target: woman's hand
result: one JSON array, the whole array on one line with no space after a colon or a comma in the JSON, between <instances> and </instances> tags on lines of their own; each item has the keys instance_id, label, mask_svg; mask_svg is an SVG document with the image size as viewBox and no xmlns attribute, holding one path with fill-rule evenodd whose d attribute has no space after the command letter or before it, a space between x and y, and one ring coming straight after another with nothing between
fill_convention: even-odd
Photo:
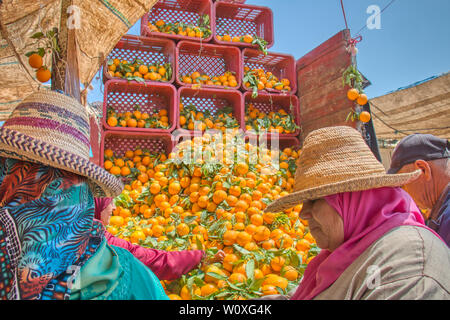
<instances>
[{"instance_id":1,"label":"woman's hand","mask_svg":"<svg viewBox=\"0 0 450 320\"><path fill-rule=\"evenodd\" d=\"M213 256L209 257L205 255L204 259L202 261L202 265L205 266L215 263L219 262L222 263L225 256L226 255L224 251L220 250Z\"/></svg>"}]
</instances>

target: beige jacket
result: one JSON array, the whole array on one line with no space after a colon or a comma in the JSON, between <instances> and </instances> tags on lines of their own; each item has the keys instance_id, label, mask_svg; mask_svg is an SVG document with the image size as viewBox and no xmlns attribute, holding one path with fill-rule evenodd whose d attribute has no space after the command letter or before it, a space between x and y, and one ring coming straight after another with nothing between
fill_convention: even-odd
<instances>
[{"instance_id":1,"label":"beige jacket","mask_svg":"<svg viewBox=\"0 0 450 320\"><path fill-rule=\"evenodd\" d=\"M429 231L423 228L410 226L404 226L393 229L364 251L341 275L329 288L314 298L320 300L381 300L390 299L397 300L430 299L434 300L441 299L450 300L450 250L446 244Z\"/></svg>"}]
</instances>

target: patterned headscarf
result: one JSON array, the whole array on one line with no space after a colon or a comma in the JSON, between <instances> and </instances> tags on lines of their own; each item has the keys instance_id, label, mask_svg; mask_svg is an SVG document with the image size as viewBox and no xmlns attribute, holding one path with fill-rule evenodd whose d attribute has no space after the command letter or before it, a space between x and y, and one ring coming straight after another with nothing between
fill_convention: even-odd
<instances>
[{"instance_id":1,"label":"patterned headscarf","mask_svg":"<svg viewBox=\"0 0 450 320\"><path fill-rule=\"evenodd\" d=\"M95 253L103 237L103 229L100 223L93 223L94 209L93 196L84 177L58 169L38 164L0 157L0 268L7 271L0 274L0 299L66 299L70 297L71 281L74 277L74 272L78 271L87 259Z\"/></svg>"}]
</instances>

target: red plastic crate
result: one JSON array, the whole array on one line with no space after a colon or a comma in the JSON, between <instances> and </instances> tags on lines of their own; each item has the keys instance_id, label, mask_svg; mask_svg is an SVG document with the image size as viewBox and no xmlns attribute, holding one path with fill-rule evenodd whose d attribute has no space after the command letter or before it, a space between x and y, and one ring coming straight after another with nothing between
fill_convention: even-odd
<instances>
[{"instance_id":1,"label":"red plastic crate","mask_svg":"<svg viewBox=\"0 0 450 320\"><path fill-rule=\"evenodd\" d=\"M301 125L300 112L299 101L296 95L276 95L265 93L259 93L258 97L252 99L252 93L247 91L244 95L244 115L246 108L247 104L252 103L255 108L262 112L264 112L267 114L273 111L276 112L281 109L285 110L289 114L293 115L295 124L299 126ZM291 137L295 137L299 135L301 129L297 129L295 132L287 134L286 133L280 134L280 136ZM272 133L268 132L267 135L272 136ZM246 134L250 131L246 130Z\"/></svg>"},{"instance_id":2,"label":"red plastic crate","mask_svg":"<svg viewBox=\"0 0 450 320\"><path fill-rule=\"evenodd\" d=\"M227 71L234 72L238 83L236 87L213 86L201 85L201 87L219 88L224 89L226 88L238 90L240 88L243 75L241 56L241 52L238 47L223 46L212 44L205 44L194 42L182 41L178 43L176 50L176 83L181 86L192 86L181 81L180 77L187 74L197 71L205 73L211 77L223 75Z\"/></svg>"},{"instance_id":3,"label":"red plastic crate","mask_svg":"<svg viewBox=\"0 0 450 320\"><path fill-rule=\"evenodd\" d=\"M267 41L267 48L273 47L274 42L273 19L272 9L266 7L242 4L219 1L214 3L214 10L215 20L213 41L218 44L245 47L258 47L250 43L221 41L217 40L216 36L219 35L228 34L232 37L237 36L243 36L247 34L255 35Z\"/></svg>"},{"instance_id":4,"label":"red plastic crate","mask_svg":"<svg viewBox=\"0 0 450 320\"><path fill-rule=\"evenodd\" d=\"M267 56L257 50L245 48L242 53L243 67L249 67L251 70L256 69L262 69L266 72L270 72L279 79L287 78L290 82L291 91L281 91L273 89L264 89L264 91L281 94L295 94L297 90L296 65L295 59L292 55L286 54L269 52ZM245 87L245 83L242 83L242 89L249 91L253 89Z\"/></svg>"},{"instance_id":5,"label":"red plastic crate","mask_svg":"<svg viewBox=\"0 0 450 320\"><path fill-rule=\"evenodd\" d=\"M242 4L246 2L246 0L213 0L213 2L222 2L233 3L237 3Z\"/></svg>"},{"instance_id":6,"label":"red plastic crate","mask_svg":"<svg viewBox=\"0 0 450 320\"><path fill-rule=\"evenodd\" d=\"M104 151L108 149L112 150L116 156L123 157L124 153L128 150L134 151L136 148L140 148L144 150L147 150L152 153L163 153L167 156L173 151L173 144L171 135L167 133L131 133L115 131L104 131L102 135L101 144L100 148L101 152L100 156L101 166L104 164Z\"/></svg>"},{"instance_id":7,"label":"red plastic crate","mask_svg":"<svg viewBox=\"0 0 450 320\"><path fill-rule=\"evenodd\" d=\"M238 122L241 130L244 130L245 126L243 103L243 97L242 93L236 90L225 90L205 88L196 89L185 87L178 88L178 102L183 104L185 106L192 104L196 106L199 111L204 111L209 110L214 115L219 110L230 105L232 107L234 116ZM183 129L182 130L179 119L179 112L178 110L177 123L177 128L180 130L186 131L186 133L192 133L195 132Z\"/></svg>"},{"instance_id":8,"label":"red plastic crate","mask_svg":"<svg viewBox=\"0 0 450 320\"><path fill-rule=\"evenodd\" d=\"M214 25L213 20L213 4L211 0L159 0L153 7L150 12L146 13L141 20L141 35L152 37L158 37L171 38L177 40L186 40L208 42L212 39ZM169 34L160 32L151 32L148 26L148 22L163 20L167 23L171 23L182 22L186 24L190 24L197 25L199 18L206 14L210 16L210 26L211 34L207 39Z\"/></svg>"},{"instance_id":9,"label":"red plastic crate","mask_svg":"<svg viewBox=\"0 0 450 320\"><path fill-rule=\"evenodd\" d=\"M120 79L111 76L108 71L107 64L107 60L117 58L121 60L126 60L131 62L135 59L139 59L148 64L158 63L163 64L170 63L173 70L175 67L176 43L169 39L162 39L141 37L130 35L125 35L117 44L107 58L103 68L103 82L113 79ZM171 77L167 83L173 83L175 78L175 70L174 69ZM146 81L156 82L150 80L144 80Z\"/></svg>"},{"instance_id":10,"label":"red plastic crate","mask_svg":"<svg viewBox=\"0 0 450 320\"><path fill-rule=\"evenodd\" d=\"M146 83L130 82L126 80L110 80L106 82L104 91L103 114L102 122L105 129L131 133L142 132L169 133L175 129L178 110L177 103L177 91L174 85L162 83L154 83L150 84ZM146 128L112 127L108 125L106 117L108 108L112 108L117 112L133 112L136 104L140 104L141 111L151 114L162 109L167 109L170 127L169 129Z\"/></svg>"},{"instance_id":11,"label":"red plastic crate","mask_svg":"<svg viewBox=\"0 0 450 320\"><path fill-rule=\"evenodd\" d=\"M235 3L237 3L242 4L246 2L246 0L211 0L214 2L212 3L219 2Z\"/></svg>"}]
</instances>

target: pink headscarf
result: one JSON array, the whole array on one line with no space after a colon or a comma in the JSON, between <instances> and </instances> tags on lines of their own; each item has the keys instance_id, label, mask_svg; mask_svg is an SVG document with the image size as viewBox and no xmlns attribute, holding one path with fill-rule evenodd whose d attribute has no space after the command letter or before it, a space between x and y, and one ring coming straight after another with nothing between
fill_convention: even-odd
<instances>
[{"instance_id":1,"label":"pink headscarf","mask_svg":"<svg viewBox=\"0 0 450 320\"><path fill-rule=\"evenodd\" d=\"M332 285L353 261L361 255L367 248L393 228L406 225L423 227L431 231L439 237L436 233L424 225L424 220L418 208L410 196L401 188L384 187L365 191L344 193L328 196L324 198L342 217L344 226L344 241L335 251L322 250L308 265L304 273L304 277L295 293L291 299L296 300L308 300L312 299Z\"/></svg>"},{"instance_id":2,"label":"pink headscarf","mask_svg":"<svg viewBox=\"0 0 450 320\"><path fill-rule=\"evenodd\" d=\"M98 220L101 220L101 213L113 200L113 198L94 198L95 206L95 211L94 218Z\"/></svg>"}]
</instances>

